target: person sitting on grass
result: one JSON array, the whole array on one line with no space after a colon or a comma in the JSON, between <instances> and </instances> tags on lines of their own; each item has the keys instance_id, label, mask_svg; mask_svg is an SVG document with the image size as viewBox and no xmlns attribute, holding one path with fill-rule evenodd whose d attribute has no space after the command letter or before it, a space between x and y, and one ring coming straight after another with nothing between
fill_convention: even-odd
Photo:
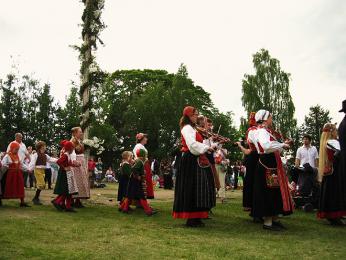
<instances>
[{"instance_id":1,"label":"person sitting on grass","mask_svg":"<svg viewBox=\"0 0 346 260\"><path fill-rule=\"evenodd\" d=\"M124 213L128 213L131 205L134 200L137 200L144 210L147 216L151 216L157 213L156 211L151 208L148 204L146 197L145 191L146 189L145 180L144 163L146 159L146 151L143 149L138 149L136 152L136 156L137 158L132 169L129 182L126 196L122 202L119 209L121 211Z\"/></svg>"},{"instance_id":2,"label":"person sitting on grass","mask_svg":"<svg viewBox=\"0 0 346 260\"><path fill-rule=\"evenodd\" d=\"M60 143L63 148L60 158L56 161L59 166L59 170L56 185L53 193L59 195L55 199L51 201L55 208L60 211L64 210L72 213L77 212L71 207L72 201L72 195L78 194L77 184L73 176L73 172L71 171L71 167L79 167L78 163L77 161L74 165L71 158L71 155L74 150L74 144L69 141L65 140Z\"/></svg>"},{"instance_id":3,"label":"person sitting on grass","mask_svg":"<svg viewBox=\"0 0 346 260\"><path fill-rule=\"evenodd\" d=\"M3 194L2 199L20 199L20 207L29 207L29 205L24 202L25 193L24 190L24 185L23 170L27 170L26 166L23 162L23 160L20 160L18 153L20 147L19 143L14 141L10 143L9 147L9 151L1 161L2 168L1 169L3 173L5 173L1 181L1 185L4 189L2 191ZM1 199L0 204L1 206Z\"/></svg>"},{"instance_id":4,"label":"person sitting on grass","mask_svg":"<svg viewBox=\"0 0 346 260\"><path fill-rule=\"evenodd\" d=\"M46 185L45 178L45 171L47 168L47 163L54 163L58 160L56 159L51 157L46 154L46 143L42 141L38 141L36 144L36 148L37 152L32 157L29 168L30 172L34 171L35 178L36 180L36 184L37 188L36 193L32 201L34 205L42 205L39 198L41 191L45 189Z\"/></svg>"}]
</instances>

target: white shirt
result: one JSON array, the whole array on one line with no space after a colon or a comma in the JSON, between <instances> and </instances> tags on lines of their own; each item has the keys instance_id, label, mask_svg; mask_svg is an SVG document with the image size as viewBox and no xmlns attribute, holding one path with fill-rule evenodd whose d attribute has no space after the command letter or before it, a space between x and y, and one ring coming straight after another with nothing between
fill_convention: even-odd
<instances>
[{"instance_id":1,"label":"white shirt","mask_svg":"<svg viewBox=\"0 0 346 260\"><path fill-rule=\"evenodd\" d=\"M249 131L248 134L247 138L247 142L253 144L256 148L257 152L259 150L258 145L256 141L256 131L259 129L253 129Z\"/></svg>"},{"instance_id":2,"label":"white shirt","mask_svg":"<svg viewBox=\"0 0 346 260\"><path fill-rule=\"evenodd\" d=\"M315 146L305 146L305 145L297 149L296 159L299 159L300 161L300 166L302 166L307 163L309 163L311 167L315 168L317 167L315 163L317 161L315 160L319 158L318 152Z\"/></svg>"},{"instance_id":3,"label":"white shirt","mask_svg":"<svg viewBox=\"0 0 346 260\"><path fill-rule=\"evenodd\" d=\"M21 161L24 161L25 157L26 159L26 154L28 154L27 148L25 144L22 142L18 145L20 145L19 152L18 150L18 155ZM9 143L7 150L8 153L10 150L10 145Z\"/></svg>"},{"instance_id":4,"label":"white shirt","mask_svg":"<svg viewBox=\"0 0 346 260\"><path fill-rule=\"evenodd\" d=\"M137 150L138 150L142 149L146 151L146 155L148 156L148 151L143 144L139 143L137 143L134 148L133 150L134 158L137 159L137 155L136 154Z\"/></svg>"},{"instance_id":5,"label":"white shirt","mask_svg":"<svg viewBox=\"0 0 346 260\"><path fill-rule=\"evenodd\" d=\"M181 129L181 133L185 140L187 146L189 150L193 155L198 156L207 152L210 146L207 145L199 142L196 139L196 130L190 125L186 125Z\"/></svg>"},{"instance_id":6,"label":"white shirt","mask_svg":"<svg viewBox=\"0 0 346 260\"><path fill-rule=\"evenodd\" d=\"M282 152L281 151L283 150L284 144L277 141L270 141L271 135L265 128L257 128L259 129L255 130L254 136L254 140L250 140L255 142L252 143L255 144L258 153L263 153L263 151L260 150L259 145L261 146L266 154L272 153L276 151Z\"/></svg>"},{"instance_id":7,"label":"white shirt","mask_svg":"<svg viewBox=\"0 0 346 260\"><path fill-rule=\"evenodd\" d=\"M36 166L37 158L38 158L38 154L36 153L32 156L31 161L29 167L29 168L31 171L35 169L33 168L38 168L43 169L50 168L50 165L49 163L56 163L58 159L50 157L50 156L46 154L47 161L46 165L40 165ZM49 164L49 167L46 166L48 166Z\"/></svg>"}]
</instances>

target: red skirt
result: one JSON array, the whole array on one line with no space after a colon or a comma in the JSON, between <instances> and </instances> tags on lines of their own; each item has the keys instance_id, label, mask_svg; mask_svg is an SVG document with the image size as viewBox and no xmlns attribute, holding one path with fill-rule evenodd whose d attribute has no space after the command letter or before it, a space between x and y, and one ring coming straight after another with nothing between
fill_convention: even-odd
<instances>
[{"instance_id":1,"label":"red skirt","mask_svg":"<svg viewBox=\"0 0 346 260\"><path fill-rule=\"evenodd\" d=\"M149 199L154 199L154 190L152 178L152 173L150 164L149 160L148 162L147 160L144 166L145 173L146 177L146 181L147 197Z\"/></svg>"},{"instance_id":2,"label":"red skirt","mask_svg":"<svg viewBox=\"0 0 346 260\"><path fill-rule=\"evenodd\" d=\"M7 172L6 177L5 192L4 190L3 197L5 199L9 199L24 198L25 194L24 189L24 183L23 174L21 170L13 169L9 169Z\"/></svg>"}]
</instances>

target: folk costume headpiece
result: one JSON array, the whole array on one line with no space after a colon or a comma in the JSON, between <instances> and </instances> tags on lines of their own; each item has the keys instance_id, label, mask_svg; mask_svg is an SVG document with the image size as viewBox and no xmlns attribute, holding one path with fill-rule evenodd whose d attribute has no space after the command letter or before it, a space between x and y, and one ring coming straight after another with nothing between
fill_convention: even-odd
<instances>
[{"instance_id":1,"label":"folk costume headpiece","mask_svg":"<svg viewBox=\"0 0 346 260\"><path fill-rule=\"evenodd\" d=\"M255 117L256 113L255 112L251 112L249 116L249 126L251 127L256 126L256 118Z\"/></svg>"},{"instance_id":2,"label":"folk costume headpiece","mask_svg":"<svg viewBox=\"0 0 346 260\"><path fill-rule=\"evenodd\" d=\"M66 151L71 151L75 148L73 143L72 142L67 140L64 140L60 142L61 148L62 146L65 150Z\"/></svg>"},{"instance_id":3,"label":"folk costume headpiece","mask_svg":"<svg viewBox=\"0 0 346 260\"><path fill-rule=\"evenodd\" d=\"M14 141L10 143L10 151L12 154L15 149L19 149L20 148L20 144L18 142Z\"/></svg>"},{"instance_id":4,"label":"folk costume headpiece","mask_svg":"<svg viewBox=\"0 0 346 260\"><path fill-rule=\"evenodd\" d=\"M184 108L183 112L183 116L189 117L193 116L193 115L196 110L195 108L191 106L188 106Z\"/></svg>"},{"instance_id":5,"label":"folk costume headpiece","mask_svg":"<svg viewBox=\"0 0 346 260\"><path fill-rule=\"evenodd\" d=\"M136 152L136 156L139 158L145 158L146 156L146 151L143 149L138 149Z\"/></svg>"},{"instance_id":6,"label":"folk costume headpiece","mask_svg":"<svg viewBox=\"0 0 346 260\"><path fill-rule=\"evenodd\" d=\"M10 143L10 148L9 153L8 153L13 163L14 162L18 162L19 160L18 152L17 152L20 147L20 144L18 142L14 141ZM14 151L17 150L16 152Z\"/></svg>"},{"instance_id":7,"label":"folk costume headpiece","mask_svg":"<svg viewBox=\"0 0 346 260\"><path fill-rule=\"evenodd\" d=\"M336 128L336 124L328 123L326 123L323 128L322 131L323 132L333 132Z\"/></svg>"},{"instance_id":8,"label":"folk costume headpiece","mask_svg":"<svg viewBox=\"0 0 346 260\"><path fill-rule=\"evenodd\" d=\"M147 134L142 133L138 133L136 136L136 140L139 142L142 141L146 136L147 138Z\"/></svg>"},{"instance_id":9,"label":"folk costume headpiece","mask_svg":"<svg viewBox=\"0 0 346 260\"><path fill-rule=\"evenodd\" d=\"M269 116L270 116L270 112L266 110L262 109L258 111L255 115L255 119L257 123L258 123L268 120Z\"/></svg>"}]
</instances>

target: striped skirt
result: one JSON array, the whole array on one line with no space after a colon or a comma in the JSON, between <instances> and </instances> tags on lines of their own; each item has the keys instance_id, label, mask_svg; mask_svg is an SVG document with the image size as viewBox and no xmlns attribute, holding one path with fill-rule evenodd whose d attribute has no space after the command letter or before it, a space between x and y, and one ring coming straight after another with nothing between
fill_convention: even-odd
<instances>
[{"instance_id":1,"label":"striped skirt","mask_svg":"<svg viewBox=\"0 0 346 260\"><path fill-rule=\"evenodd\" d=\"M176 175L176 180L173 213L173 218L207 218L211 208L215 207L216 203L215 185L212 171L210 167L202 168L199 166L197 161L198 157L189 152L183 154L181 160L179 168Z\"/></svg>"}]
</instances>

